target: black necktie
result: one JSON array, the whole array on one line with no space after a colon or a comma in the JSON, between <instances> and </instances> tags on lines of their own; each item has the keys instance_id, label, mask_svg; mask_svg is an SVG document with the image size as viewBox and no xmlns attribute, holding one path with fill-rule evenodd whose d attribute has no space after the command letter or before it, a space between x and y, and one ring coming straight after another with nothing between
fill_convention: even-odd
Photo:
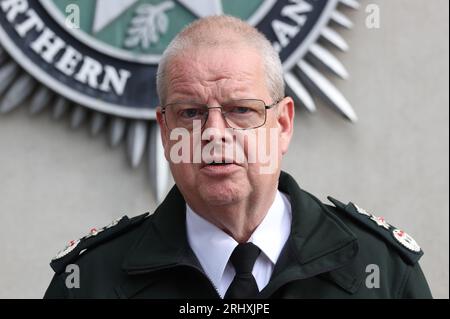
<instances>
[{"instance_id":1,"label":"black necktie","mask_svg":"<svg viewBox=\"0 0 450 319\"><path fill-rule=\"evenodd\" d=\"M239 244L234 250L230 258L230 260L235 269L236 274L224 297L226 299L249 298L255 297L259 292L255 278L252 274L252 270L256 260L260 253L260 249L252 243L246 243L244 244Z\"/></svg>"}]
</instances>

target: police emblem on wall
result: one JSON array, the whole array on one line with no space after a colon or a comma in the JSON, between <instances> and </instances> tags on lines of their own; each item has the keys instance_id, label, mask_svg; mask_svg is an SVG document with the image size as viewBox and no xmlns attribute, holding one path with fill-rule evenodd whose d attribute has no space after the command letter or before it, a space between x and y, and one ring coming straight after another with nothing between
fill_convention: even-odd
<instances>
[{"instance_id":1,"label":"police emblem on wall","mask_svg":"<svg viewBox=\"0 0 450 319\"><path fill-rule=\"evenodd\" d=\"M348 50L348 45L332 26L351 28L353 23L339 10L343 7L356 9L359 5L356 0L170 0L0 0L0 112L5 113L29 101L30 113L35 114L50 106L53 118L61 118L66 112L70 112L70 123L73 128L77 128L86 121L90 121L90 129L93 136L98 135L103 129L107 130L110 144L115 147L125 138L130 162L133 167L138 166L146 152L150 177L156 198L161 199L167 186L168 170L158 135L158 128L155 120L155 108L158 104L156 92L156 70L161 54L170 41L184 26L198 18L212 15L225 14L237 16L255 26L269 38L281 56L285 73L285 80L290 94L303 106L313 112L316 108L313 96L319 95L351 121L356 121L357 117L351 106L340 92L319 70L326 70L344 79L349 76L345 68L327 47L334 47L342 51Z\"/></svg>"}]
</instances>

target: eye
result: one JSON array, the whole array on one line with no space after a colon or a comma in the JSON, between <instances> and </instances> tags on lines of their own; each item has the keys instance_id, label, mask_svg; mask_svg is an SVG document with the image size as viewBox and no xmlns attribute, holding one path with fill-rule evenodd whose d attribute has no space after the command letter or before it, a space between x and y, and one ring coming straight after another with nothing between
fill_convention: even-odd
<instances>
[{"instance_id":1,"label":"eye","mask_svg":"<svg viewBox=\"0 0 450 319\"><path fill-rule=\"evenodd\" d=\"M246 114L251 112L252 110L251 108L239 106L236 106L232 108L231 112L237 114Z\"/></svg>"},{"instance_id":2,"label":"eye","mask_svg":"<svg viewBox=\"0 0 450 319\"><path fill-rule=\"evenodd\" d=\"M179 114L181 115L179 116L185 119L190 119L198 117L201 117L203 114L202 109L198 108L190 108L182 110L181 110Z\"/></svg>"}]
</instances>

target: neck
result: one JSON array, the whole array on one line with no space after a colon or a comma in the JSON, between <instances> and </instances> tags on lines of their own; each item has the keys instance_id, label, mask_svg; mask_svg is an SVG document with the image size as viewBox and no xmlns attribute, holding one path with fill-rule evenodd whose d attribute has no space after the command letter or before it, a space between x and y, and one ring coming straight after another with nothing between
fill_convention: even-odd
<instances>
[{"instance_id":1,"label":"neck","mask_svg":"<svg viewBox=\"0 0 450 319\"><path fill-rule=\"evenodd\" d=\"M196 205L196 203L188 203L194 211L199 215L225 232L238 242L243 243L247 242L255 230L260 224L262 222L274 201L277 189L276 188L265 194L261 194L258 196L250 196L247 198L240 201L229 204L216 206L217 205Z\"/></svg>"}]
</instances>

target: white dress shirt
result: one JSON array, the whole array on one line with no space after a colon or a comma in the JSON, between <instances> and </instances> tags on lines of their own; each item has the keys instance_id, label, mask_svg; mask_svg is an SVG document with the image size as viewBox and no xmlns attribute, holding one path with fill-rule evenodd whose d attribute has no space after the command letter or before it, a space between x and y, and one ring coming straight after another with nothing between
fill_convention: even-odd
<instances>
[{"instance_id":1,"label":"white dress shirt","mask_svg":"<svg viewBox=\"0 0 450 319\"><path fill-rule=\"evenodd\" d=\"M213 224L203 218L196 213L186 204L186 219L187 235L190 246L197 257L203 269L215 287L222 298L225 294L235 275L235 271L229 259L233 251L238 244L233 238ZM255 230L248 241L253 243L261 249L261 253L256 260L252 273L256 281L260 292L268 283L275 265L282 250L290 234L292 217L291 206L288 196L277 190L275 199L262 222Z\"/></svg>"}]
</instances>

